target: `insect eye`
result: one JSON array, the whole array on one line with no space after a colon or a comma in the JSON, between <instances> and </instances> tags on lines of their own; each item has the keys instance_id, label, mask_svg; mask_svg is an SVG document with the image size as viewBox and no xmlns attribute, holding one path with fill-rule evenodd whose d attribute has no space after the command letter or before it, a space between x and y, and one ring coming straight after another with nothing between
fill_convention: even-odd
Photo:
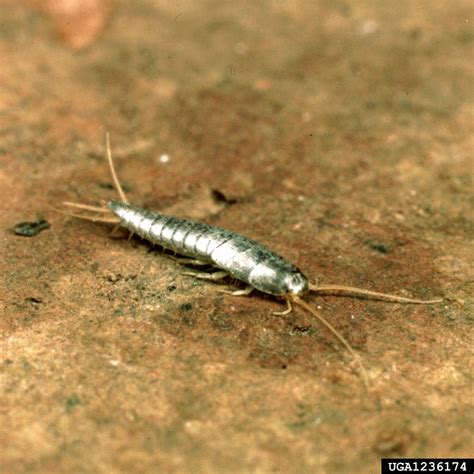
<instances>
[{"instance_id":1,"label":"insect eye","mask_svg":"<svg viewBox=\"0 0 474 474\"><path fill-rule=\"evenodd\" d=\"M299 295L304 294L308 289L308 283L306 279L301 273L296 273L291 275L288 279L288 289L291 293Z\"/></svg>"}]
</instances>

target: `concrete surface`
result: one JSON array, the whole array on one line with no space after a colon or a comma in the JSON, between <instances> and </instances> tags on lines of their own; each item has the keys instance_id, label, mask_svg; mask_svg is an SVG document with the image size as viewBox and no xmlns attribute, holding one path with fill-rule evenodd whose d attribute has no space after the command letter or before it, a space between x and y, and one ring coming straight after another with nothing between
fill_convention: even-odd
<instances>
[{"instance_id":1,"label":"concrete surface","mask_svg":"<svg viewBox=\"0 0 474 474\"><path fill-rule=\"evenodd\" d=\"M61 2L18 2L0 1L0 113L1 275L0 302L2 339L1 460L3 473L128 473L132 472L203 473L377 473L383 456L472 456L472 285L472 190L470 160L473 151L472 6L468 1L331 2L327 1L195 2L136 1L94 2L81 20L56 14ZM371 382L366 392L356 365L338 341L311 316L298 310L287 316L274 316L283 303L260 294L241 299L217 293L222 284L194 280L158 249L123 232L110 238L111 227L68 218L51 210L67 200L99 205L115 197L104 156L104 130L110 131L118 172L130 199L137 205L200 219L254 237L296 263L314 282L346 284L421 298L444 297L443 304L427 306L401 305L345 297L309 295L306 299L326 316L360 355ZM33 238L14 235L15 224L45 218L52 226Z\"/></svg>"}]
</instances>

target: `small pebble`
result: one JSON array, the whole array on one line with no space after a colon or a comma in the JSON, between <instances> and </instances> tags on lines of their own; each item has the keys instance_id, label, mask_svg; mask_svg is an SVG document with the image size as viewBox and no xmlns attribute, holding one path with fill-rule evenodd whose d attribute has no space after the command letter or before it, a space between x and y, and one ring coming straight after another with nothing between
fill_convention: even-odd
<instances>
[{"instance_id":1,"label":"small pebble","mask_svg":"<svg viewBox=\"0 0 474 474\"><path fill-rule=\"evenodd\" d=\"M14 230L14 234L27 237L32 237L38 235L42 231L50 228L50 224L44 219L41 218L34 222L21 222L15 225Z\"/></svg>"}]
</instances>

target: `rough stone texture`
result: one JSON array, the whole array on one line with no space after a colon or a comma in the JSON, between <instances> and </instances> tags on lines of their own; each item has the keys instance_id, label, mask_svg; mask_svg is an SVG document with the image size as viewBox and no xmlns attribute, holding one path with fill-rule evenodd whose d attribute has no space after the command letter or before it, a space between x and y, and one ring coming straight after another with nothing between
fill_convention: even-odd
<instances>
[{"instance_id":1,"label":"rough stone texture","mask_svg":"<svg viewBox=\"0 0 474 474\"><path fill-rule=\"evenodd\" d=\"M107 2L110 14L101 36L81 50L55 35L61 29L37 2L0 2L0 112L1 276L1 460L3 473L100 472L279 472L376 473L382 456L458 456L472 454L472 302L469 298L472 201L469 162L473 150L472 55L472 6L469 1L328 2L322 1L245 2L238 7L226 2L170 2L146 0ZM314 281L351 285L422 298L445 296L445 303L431 306L398 305L350 298L308 296L359 353L371 379L366 393L355 363L328 331L300 309L286 317L272 314L282 304L261 294L239 299L216 292L220 285L182 276L182 268L149 244L122 234L110 239L110 227L69 218L50 210L67 200L99 205L115 196L104 157L104 130L110 131L118 171L130 199L136 204L198 218L254 237L295 262ZM31 239L13 234L15 224L44 217L52 226Z\"/></svg>"}]
</instances>

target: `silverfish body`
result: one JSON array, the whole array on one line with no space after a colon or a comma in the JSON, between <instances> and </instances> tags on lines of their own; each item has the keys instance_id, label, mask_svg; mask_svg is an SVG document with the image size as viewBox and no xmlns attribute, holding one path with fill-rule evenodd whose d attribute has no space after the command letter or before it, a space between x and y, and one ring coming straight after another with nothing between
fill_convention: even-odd
<instances>
[{"instance_id":1,"label":"silverfish body","mask_svg":"<svg viewBox=\"0 0 474 474\"><path fill-rule=\"evenodd\" d=\"M234 232L195 221L168 216L139 208L130 204L113 200L107 204L108 208L119 217L122 226L155 244L182 255L206 262L227 272L232 276L263 292L277 296L281 296L289 293L301 296L309 290L309 283L307 279L297 267L261 244Z\"/></svg>"},{"instance_id":2,"label":"silverfish body","mask_svg":"<svg viewBox=\"0 0 474 474\"><path fill-rule=\"evenodd\" d=\"M155 244L184 256L192 258L190 263L199 264L203 263L211 265L222 270L213 274L191 273L200 278L217 279L229 275L247 284L247 290L230 292L235 295L247 294L254 288L268 294L284 297L287 304L287 310L275 314L287 314L293 310L292 303L302 307L323 323L347 349L359 365L366 387L369 386L368 376L361 361L345 338L320 314L300 297L310 291L316 292L335 291L362 296L379 298L394 302L423 304L440 302L442 299L418 300L352 287L336 285L327 285L319 286L310 282L296 266L258 242L231 231L186 219L177 218L146 210L129 204L117 177L112 160L108 133L106 136L107 156L112 177L121 201L111 200L107 205L108 209L118 217L122 226ZM92 221L117 224L117 218L104 216L100 218L78 214L66 214ZM99 213L108 212L100 207L77 203L66 202L63 204L76 208Z\"/></svg>"}]
</instances>

